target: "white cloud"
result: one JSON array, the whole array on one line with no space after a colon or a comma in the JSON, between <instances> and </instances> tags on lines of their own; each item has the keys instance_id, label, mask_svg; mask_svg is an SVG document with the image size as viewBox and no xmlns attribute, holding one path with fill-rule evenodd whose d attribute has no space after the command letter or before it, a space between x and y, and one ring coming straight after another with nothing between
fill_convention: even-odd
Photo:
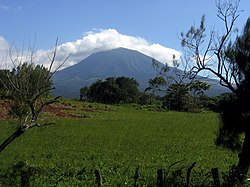
<instances>
[{"instance_id":1,"label":"white cloud","mask_svg":"<svg viewBox=\"0 0 250 187\"><path fill-rule=\"evenodd\" d=\"M10 10L10 7L9 7L5 5L0 5L0 10L2 10L6 11Z\"/></svg>"},{"instance_id":2,"label":"white cloud","mask_svg":"<svg viewBox=\"0 0 250 187\"><path fill-rule=\"evenodd\" d=\"M20 6L16 7L12 7L5 5L1 4L0 7L0 11L17 11L17 12L22 10L22 7Z\"/></svg>"},{"instance_id":3,"label":"white cloud","mask_svg":"<svg viewBox=\"0 0 250 187\"><path fill-rule=\"evenodd\" d=\"M0 11L21 11L22 9L22 7L20 6L16 7L12 7L2 4L0 4Z\"/></svg>"},{"instance_id":4,"label":"white cloud","mask_svg":"<svg viewBox=\"0 0 250 187\"><path fill-rule=\"evenodd\" d=\"M146 39L139 37L130 36L119 33L116 29L108 29L102 30L88 32L84 34L82 38L72 42L67 42L59 45L58 48L55 65L56 66L66 58L70 53L70 57L63 66L62 68L65 68L75 64L81 61L87 57L91 54L101 51L108 50L120 47L126 48L139 51L144 54L150 56L163 63L167 63L172 66L172 59L174 53L178 59L181 56L180 52L173 49L167 48L159 44L150 43ZM41 64L41 63L48 66L50 62L48 57L52 52L52 50L47 51L43 50L38 50L35 55L36 56L35 61Z\"/></svg>"},{"instance_id":5,"label":"white cloud","mask_svg":"<svg viewBox=\"0 0 250 187\"><path fill-rule=\"evenodd\" d=\"M4 37L0 36L0 51L3 52L1 51L6 51L7 50L8 52L9 46L9 45L7 41L6 41Z\"/></svg>"},{"instance_id":6,"label":"white cloud","mask_svg":"<svg viewBox=\"0 0 250 187\"><path fill-rule=\"evenodd\" d=\"M69 42L62 44L58 47L58 58L61 59L69 54L71 54L70 58L64 66L65 67L75 64L79 62L87 57L91 54L101 51L122 47L130 49L139 51L144 54L150 56L163 63L167 63L172 66L172 59L174 53L178 59L181 56L180 52L173 49L167 48L159 44L150 43L145 39L138 37L130 36L119 33L116 29L108 29L104 30L100 30L95 32L94 31L85 33L83 38L77 40L73 42Z\"/></svg>"},{"instance_id":7,"label":"white cloud","mask_svg":"<svg viewBox=\"0 0 250 187\"><path fill-rule=\"evenodd\" d=\"M4 37L0 36L0 66L4 68L9 68L10 62L8 60L8 54L10 46L8 42L6 41Z\"/></svg>"}]
</instances>

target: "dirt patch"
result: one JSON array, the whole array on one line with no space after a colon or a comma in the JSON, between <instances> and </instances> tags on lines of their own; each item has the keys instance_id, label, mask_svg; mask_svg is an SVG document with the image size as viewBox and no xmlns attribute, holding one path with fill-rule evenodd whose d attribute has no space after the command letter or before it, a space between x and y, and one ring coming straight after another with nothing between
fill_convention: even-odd
<instances>
[{"instance_id":1,"label":"dirt patch","mask_svg":"<svg viewBox=\"0 0 250 187\"><path fill-rule=\"evenodd\" d=\"M56 103L45 107L44 110L44 111L49 113L55 116L66 118L88 118L92 116L90 114L89 116L89 113L98 111L103 110L107 111L114 110L109 106L94 106L90 105L78 106L72 106L71 104L61 103ZM7 119L8 117L9 110L10 104L9 102L2 100L0 100L0 119ZM77 112L79 113L81 114L77 114ZM84 113L88 113L88 114L84 114Z\"/></svg>"},{"instance_id":2,"label":"dirt patch","mask_svg":"<svg viewBox=\"0 0 250 187\"><path fill-rule=\"evenodd\" d=\"M45 111L50 113L54 115L59 117L70 118L85 118L86 116L87 115L82 115L70 113L70 111L72 111L76 110L76 108L74 109L71 107L61 107L57 105L48 105L50 106L46 106Z\"/></svg>"},{"instance_id":3,"label":"dirt patch","mask_svg":"<svg viewBox=\"0 0 250 187\"><path fill-rule=\"evenodd\" d=\"M9 111L9 103L8 103L5 101L0 100L0 119L7 119Z\"/></svg>"},{"instance_id":4,"label":"dirt patch","mask_svg":"<svg viewBox=\"0 0 250 187\"><path fill-rule=\"evenodd\" d=\"M46 107L45 110L46 111L54 115L59 117L70 118L88 118L92 116L84 114L84 112L89 112L87 113L103 110L108 111L112 110L112 108L108 106L94 106L90 105L84 106L73 106L65 104L53 104ZM73 113L77 111L82 113L83 114L79 114Z\"/></svg>"}]
</instances>

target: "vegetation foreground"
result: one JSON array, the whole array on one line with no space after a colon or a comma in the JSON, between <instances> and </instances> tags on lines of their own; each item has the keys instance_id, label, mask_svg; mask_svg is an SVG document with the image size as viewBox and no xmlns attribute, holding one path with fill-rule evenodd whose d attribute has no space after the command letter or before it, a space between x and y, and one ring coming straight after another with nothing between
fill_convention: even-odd
<instances>
[{"instance_id":1,"label":"vegetation foreground","mask_svg":"<svg viewBox=\"0 0 250 187\"><path fill-rule=\"evenodd\" d=\"M18 138L1 153L0 186L19 186L21 182L21 175L26 175L31 186L93 186L98 185L98 175L103 186L134 186L135 180L139 186L156 186L157 180L157 170L163 168L168 176L168 180L174 179L176 183L185 184L187 169L196 162L191 174L190 184L201 186L213 186L213 180L211 173L211 168L219 168L221 178L227 173L231 165L237 162L237 155L226 150L218 148L214 143L218 126L218 114L213 112L190 113L167 111L157 111L153 108L136 105L105 105L72 101L65 101L60 103L62 109L60 117L52 113L47 113L47 118L54 121L56 125L50 125L39 129L35 128ZM15 127L11 121L1 120L0 124L0 138L1 142L12 133Z\"/></svg>"}]
</instances>

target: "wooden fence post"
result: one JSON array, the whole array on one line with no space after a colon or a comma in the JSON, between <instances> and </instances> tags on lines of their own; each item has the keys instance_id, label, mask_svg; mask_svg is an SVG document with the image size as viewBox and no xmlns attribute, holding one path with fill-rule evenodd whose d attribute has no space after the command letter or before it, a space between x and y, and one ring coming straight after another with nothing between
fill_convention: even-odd
<instances>
[{"instance_id":1,"label":"wooden fence post","mask_svg":"<svg viewBox=\"0 0 250 187\"><path fill-rule=\"evenodd\" d=\"M29 169L23 169L25 170L21 170L21 187L29 187L30 185L30 174L28 170Z\"/></svg>"},{"instance_id":2,"label":"wooden fence post","mask_svg":"<svg viewBox=\"0 0 250 187\"><path fill-rule=\"evenodd\" d=\"M212 168L211 171L212 171L212 175L214 182L214 187L220 187L220 183L219 176L218 168Z\"/></svg>"},{"instance_id":3,"label":"wooden fence post","mask_svg":"<svg viewBox=\"0 0 250 187\"><path fill-rule=\"evenodd\" d=\"M164 180L165 176L164 178L165 173L164 175L164 169L159 169L157 172L157 187L163 187L164 185Z\"/></svg>"},{"instance_id":4,"label":"wooden fence post","mask_svg":"<svg viewBox=\"0 0 250 187\"><path fill-rule=\"evenodd\" d=\"M97 169L95 169L95 174L97 186L100 187L102 186L102 179L100 171Z\"/></svg>"},{"instance_id":5,"label":"wooden fence post","mask_svg":"<svg viewBox=\"0 0 250 187\"><path fill-rule=\"evenodd\" d=\"M188 168L187 172L186 185L186 187L189 187L190 179L191 172L194 167L196 164L196 162L195 162Z\"/></svg>"},{"instance_id":6,"label":"wooden fence post","mask_svg":"<svg viewBox=\"0 0 250 187\"><path fill-rule=\"evenodd\" d=\"M134 187L139 187L139 182L138 184L139 178L139 165L136 169L134 177Z\"/></svg>"}]
</instances>

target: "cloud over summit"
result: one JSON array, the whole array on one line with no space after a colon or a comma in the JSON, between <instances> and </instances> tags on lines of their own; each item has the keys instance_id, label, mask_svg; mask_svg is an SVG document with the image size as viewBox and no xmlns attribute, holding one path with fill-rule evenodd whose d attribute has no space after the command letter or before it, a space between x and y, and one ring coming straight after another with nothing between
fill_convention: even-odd
<instances>
[{"instance_id":1,"label":"cloud over summit","mask_svg":"<svg viewBox=\"0 0 250 187\"><path fill-rule=\"evenodd\" d=\"M73 65L81 61L87 57L91 54L101 51L108 50L120 47L136 50L146 55L150 56L163 63L167 63L171 66L172 58L173 54L175 54L177 58L180 56L180 52L173 49L167 48L159 44L151 43L145 39L140 37L130 36L119 33L116 29L106 29L104 30L100 30L88 32L83 35L83 37L75 41L63 43L59 45L56 58L56 63L59 63L66 57L70 54L69 58L64 65L63 68ZM53 50L46 51L48 50L38 50L36 53L36 63L42 63L45 65L49 64L48 56ZM4 38L0 37L0 43L5 42L6 47L6 43Z\"/></svg>"}]
</instances>

